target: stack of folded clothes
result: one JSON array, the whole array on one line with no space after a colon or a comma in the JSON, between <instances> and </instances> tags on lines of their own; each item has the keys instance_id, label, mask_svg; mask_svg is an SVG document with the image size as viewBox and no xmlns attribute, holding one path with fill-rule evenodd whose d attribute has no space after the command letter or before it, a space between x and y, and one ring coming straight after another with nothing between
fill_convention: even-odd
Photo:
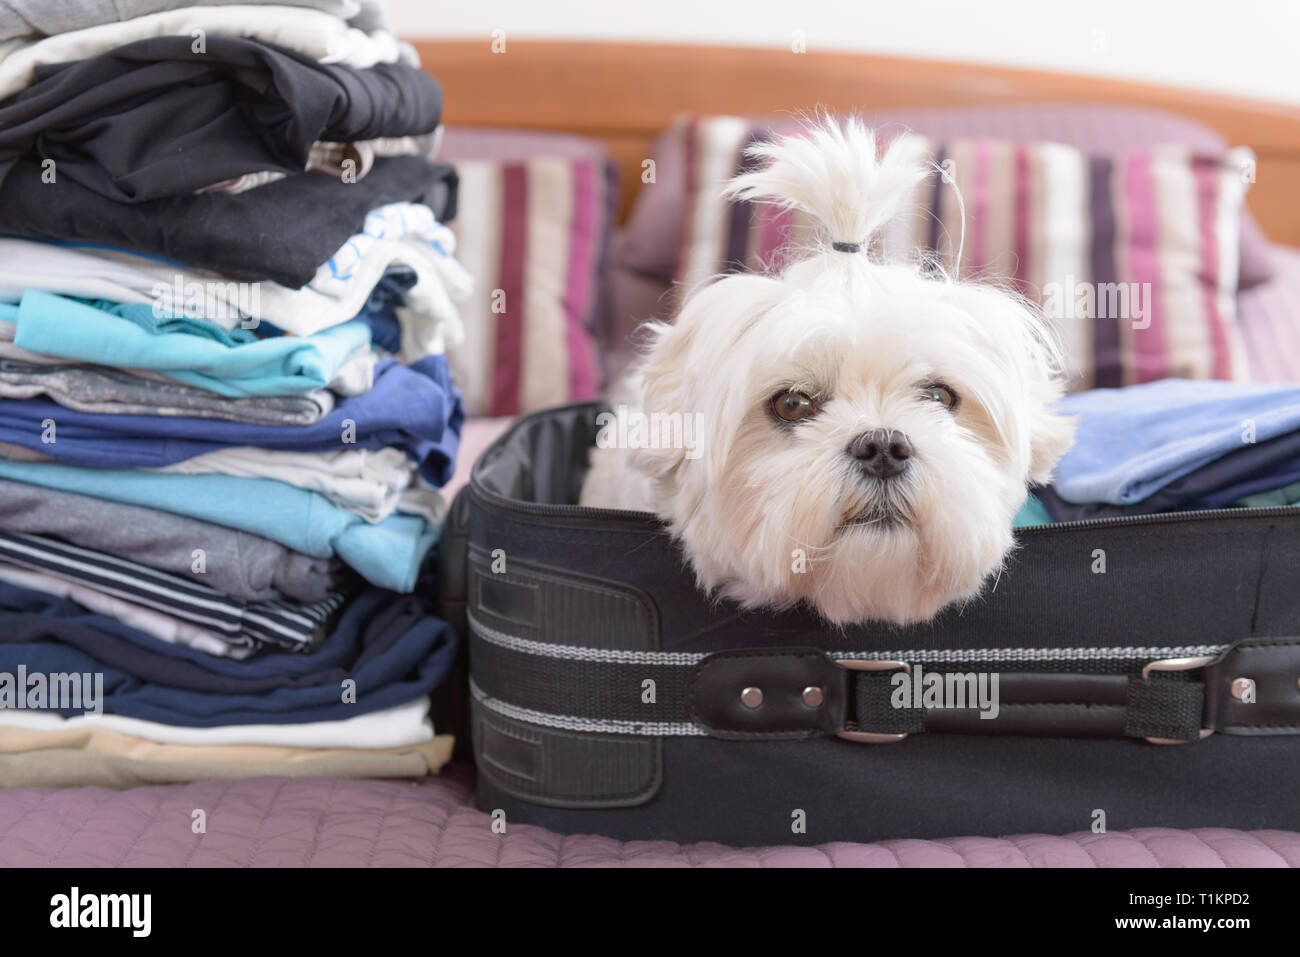
<instances>
[{"instance_id":1,"label":"stack of folded clothes","mask_svg":"<svg viewBox=\"0 0 1300 957\"><path fill-rule=\"evenodd\" d=\"M456 305L470 285L443 220L454 214L456 172L432 160L440 135L441 87L388 31L373 0L182 6L162 0L80 0L74 5L0 0L0 407L0 784L126 784L267 773L387 776L429 773L447 760L451 745L428 722L430 696L452 667L457 638L427 603L429 563L446 507L438 490L452 475L464 412L443 352L463 336Z\"/></svg>"},{"instance_id":2,"label":"stack of folded clothes","mask_svg":"<svg viewBox=\"0 0 1300 957\"><path fill-rule=\"evenodd\" d=\"M1123 388L1094 390L1065 397L1058 408L1077 419L1077 442L1056 468L1052 485L1034 490L1032 500L1022 512L1019 524L1031 524L1031 515L1044 523L1142 515L1161 512L1300 504L1300 389L1286 385L1248 385L1219 381L1194 381L1171 379Z\"/></svg>"}]
</instances>

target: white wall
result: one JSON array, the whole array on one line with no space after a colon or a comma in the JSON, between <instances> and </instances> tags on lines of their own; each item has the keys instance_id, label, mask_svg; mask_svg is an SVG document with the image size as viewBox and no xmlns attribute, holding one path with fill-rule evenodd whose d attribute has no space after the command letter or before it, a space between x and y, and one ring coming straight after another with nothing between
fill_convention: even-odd
<instances>
[{"instance_id":1,"label":"white wall","mask_svg":"<svg viewBox=\"0 0 1300 957\"><path fill-rule=\"evenodd\" d=\"M706 43L788 48L795 30L804 32L808 49L847 50L1004 64L1146 81L1300 104L1300 0L927 0L521 0L386 0L396 31L407 36L486 39L498 27L510 38L616 39L651 42Z\"/></svg>"}]
</instances>

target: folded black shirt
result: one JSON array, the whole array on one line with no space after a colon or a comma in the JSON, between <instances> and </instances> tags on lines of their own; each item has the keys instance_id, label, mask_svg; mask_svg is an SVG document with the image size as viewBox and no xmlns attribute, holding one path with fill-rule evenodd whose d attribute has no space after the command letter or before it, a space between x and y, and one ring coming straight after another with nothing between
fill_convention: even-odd
<instances>
[{"instance_id":1,"label":"folded black shirt","mask_svg":"<svg viewBox=\"0 0 1300 957\"><path fill-rule=\"evenodd\" d=\"M127 204L186 194L225 180L256 171L303 172L314 140L346 142L429 133L440 123L443 93L435 78L409 65L381 64L367 69L321 64L298 53L252 39L207 36L203 52L195 52L190 36L165 36L137 41L88 59L36 67L34 84L0 103L0 180L20 156L54 161L58 179L74 181L105 197Z\"/></svg>"},{"instance_id":2,"label":"folded black shirt","mask_svg":"<svg viewBox=\"0 0 1300 957\"><path fill-rule=\"evenodd\" d=\"M353 183L305 172L244 192L179 196L134 204L114 202L61 175L52 183L42 182L41 167L32 159L20 159L0 185L0 231L12 236L107 245L164 258L193 267L209 269L240 280L270 280L299 289L363 226L367 211L399 200L429 204L440 222L454 218L457 178L450 164L432 164L417 156L377 159L369 174Z\"/></svg>"}]
</instances>

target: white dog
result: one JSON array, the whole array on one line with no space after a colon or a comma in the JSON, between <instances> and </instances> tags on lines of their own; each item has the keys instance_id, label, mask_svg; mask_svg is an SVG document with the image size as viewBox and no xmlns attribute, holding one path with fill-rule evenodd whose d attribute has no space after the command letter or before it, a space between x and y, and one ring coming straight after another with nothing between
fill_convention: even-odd
<instances>
[{"instance_id":1,"label":"white dog","mask_svg":"<svg viewBox=\"0 0 1300 957\"><path fill-rule=\"evenodd\" d=\"M766 166L739 176L726 188L729 196L799 208L824 225L828 241L774 277L740 273L718 279L689 296L674 324L649 324L649 347L632 380L638 411L701 421L703 447L596 448L580 499L583 505L651 510L667 521L703 588L752 607L786 607L805 601L835 624L874 619L902 623L928 619L945 606L975 596L1013 546L1012 521L1031 480L1043 483L1073 440L1073 424L1049 408L1062 391L1059 352L1035 315L1021 300L992 286L958 282L917 262L886 265L867 254L868 243L928 173L906 137L896 140L879 159L874 134L857 121L823 122L801 135L751 148Z\"/></svg>"}]
</instances>

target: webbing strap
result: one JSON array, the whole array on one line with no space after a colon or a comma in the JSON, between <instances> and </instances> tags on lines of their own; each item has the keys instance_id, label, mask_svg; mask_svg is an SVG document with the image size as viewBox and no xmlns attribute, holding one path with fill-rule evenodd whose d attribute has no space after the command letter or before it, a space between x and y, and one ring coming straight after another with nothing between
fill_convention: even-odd
<instances>
[{"instance_id":1,"label":"webbing strap","mask_svg":"<svg viewBox=\"0 0 1300 957\"><path fill-rule=\"evenodd\" d=\"M602 733L643 735L650 737L705 734L723 738L812 737L848 731L893 735L954 731L985 734L1104 735L1183 741L1200 738L1206 694L1198 673L1160 674L1084 673L1071 661L1052 662L1050 671L1026 672L1022 662L1009 662L1009 670L999 673L1003 710L981 721L974 701L961 706L967 711L940 713L918 700L896 694L902 670L866 671L848 669L820 648L763 648L703 654L655 652L606 652L524 640L511 641L471 623L471 672L483 705L538 724ZM997 663L983 662L969 666L947 661L941 671L997 671Z\"/></svg>"},{"instance_id":2,"label":"webbing strap","mask_svg":"<svg viewBox=\"0 0 1300 957\"><path fill-rule=\"evenodd\" d=\"M1175 741L1190 741L1199 738L1204 722L1205 685L1199 681L1181 681L1154 676L1148 680L1135 676L1130 679L1124 732L1127 736Z\"/></svg>"}]
</instances>

